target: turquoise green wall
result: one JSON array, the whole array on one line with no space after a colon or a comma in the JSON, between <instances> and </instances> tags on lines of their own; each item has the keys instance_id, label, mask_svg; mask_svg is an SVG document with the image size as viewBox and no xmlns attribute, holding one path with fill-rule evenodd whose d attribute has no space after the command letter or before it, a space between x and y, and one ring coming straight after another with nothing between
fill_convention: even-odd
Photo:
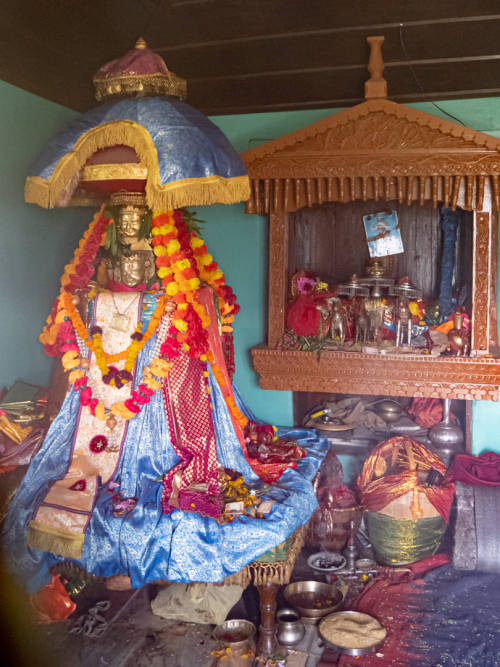
<instances>
[{"instance_id":1,"label":"turquoise green wall","mask_svg":"<svg viewBox=\"0 0 500 667\"><path fill-rule=\"evenodd\" d=\"M50 211L24 204L23 195L24 179L29 165L45 142L66 122L75 116L73 112L0 81L0 163L2 167L0 186L1 215L0 274L2 289L0 293L0 339L2 346L0 385L8 385L18 378L37 383L47 383L51 361L45 357L37 338L58 288L59 277L90 218L90 210L70 209ZM280 424L292 424L292 398L290 392L261 391L251 364L250 348L266 339L267 251L267 221L262 217L245 215L243 204L229 206L198 207L197 212L206 222L203 234L210 249L226 274L227 280L237 294L242 310L236 319L235 333L236 353L236 381L248 404L261 418ZM211 118L226 134L237 150L241 152L326 117L341 110L324 110L221 116ZM500 137L500 98L440 102L439 106L459 119L468 126ZM480 402L474 404L474 451L495 447L496 433L500 433L500 407L497 403ZM434 115L446 116L431 103L410 105Z\"/></svg>"},{"instance_id":2,"label":"turquoise green wall","mask_svg":"<svg viewBox=\"0 0 500 667\"><path fill-rule=\"evenodd\" d=\"M24 203L24 181L29 166L48 139L65 123L75 116L74 112L0 81L0 314L0 336L1 346L0 369L0 387L10 386L16 378L42 385L48 383L51 361L44 354L37 339L58 290L58 280L64 265L71 256L84 227L83 223L89 216L76 209L49 211Z\"/></svg>"}]
</instances>

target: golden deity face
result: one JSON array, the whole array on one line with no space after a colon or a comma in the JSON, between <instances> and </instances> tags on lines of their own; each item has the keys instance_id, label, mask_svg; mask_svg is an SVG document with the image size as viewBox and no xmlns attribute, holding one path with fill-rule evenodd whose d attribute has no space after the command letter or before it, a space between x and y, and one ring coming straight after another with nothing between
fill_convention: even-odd
<instances>
[{"instance_id":1,"label":"golden deity face","mask_svg":"<svg viewBox=\"0 0 500 667\"><path fill-rule=\"evenodd\" d=\"M117 229L121 242L128 245L131 245L138 242L140 229L142 220L145 210L141 208L133 206L122 206L120 210L117 225Z\"/></svg>"},{"instance_id":2,"label":"golden deity face","mask_svg":"<svg viewBox=\"0 0 500 667\"><path fill-rule=\"evenodd\" d=\"M141 253L133 253L128 257L122 256L120 264L121 280L122 283L129 287L134 287L145 282L145 263L144 258Z\"/></svg>"},{"instance_id":3,"label":"golden deity face","mask_svg":"<svg viewBox=\"0 0 500 667\"><path fill-rule=\"evenodd\" d=\"M154 256L151 251L137 251L131 253L127 256L123 255L115 259L108 259L106 263L109 277L115 281L123 284L130 288L134 288L142 284L147 284L151 278L156 274Z\"/></svg>"}]
</instances>

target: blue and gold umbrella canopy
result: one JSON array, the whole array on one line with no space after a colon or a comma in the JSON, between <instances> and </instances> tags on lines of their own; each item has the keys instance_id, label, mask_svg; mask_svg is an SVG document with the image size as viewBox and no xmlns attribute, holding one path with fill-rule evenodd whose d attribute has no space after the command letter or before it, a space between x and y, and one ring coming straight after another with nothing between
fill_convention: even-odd
<instances>
[{"instance_id":1,"label":"blue and gold umbrella canopy","mask_svg":"<svg viewBox=\"0 0 500 667\"><path fill-rule=\"evenodd\" d=\"M133 191L142 181L148 206L157 210L168 210L185 206L244 201L250 197L249 181L244 164L226 137L207 117L178 98L186 89L178 83L183 81L168 71L163 60L139 41L134 49L121 59L104 66L94 80L99 98L107 97L109 101L77 118L52 139L35 162L26 181L25 200L47 208L72 205L93 205L103 197L83 190L82 184L103 178L125 190L127 182L134 183ZM119 147L134 155L134 159L113 158L103 165L102 157L108 150ZM144 71L140 75L141 58ZM94 159L101 153L101 159Z\"/></svg>"}]
</instances>

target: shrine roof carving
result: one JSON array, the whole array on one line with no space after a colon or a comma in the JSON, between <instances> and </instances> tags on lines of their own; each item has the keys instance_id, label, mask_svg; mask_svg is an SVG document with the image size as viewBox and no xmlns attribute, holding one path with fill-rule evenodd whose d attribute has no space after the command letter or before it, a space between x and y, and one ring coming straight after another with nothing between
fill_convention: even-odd
<instances>
[{"instance_id":1,"label":"shrine roof carving","mask_svg":"<svg viewBox=\"0 0 500 667\"><path fill-rule=\"evenodd\" d=\"M485 174L500 173L500 139L430 114L384 99L372 99L243 153L242 157L252 178L284 178L295 175L286 173L286 161L303 160L306 171L308 159L330 158L339 164L351 157L358 159L362 156L381 158L381 154L391 154L394 160L398 160L398 154L404 153L407 164L412 153L417 167L423 154L430 156L447 155L454 156L451 173L471 173L470 162L484 161L480 172ZM283 166L276 171L277 164L282 162Z\"/></svg>"},{"instance_id":2,"label":"shrine roof carving","mask_svg":"<svg viewBox=\"0 0 500 667\"><path fill-rule=\"evenodd\" d=\"M440 117L387 100L387 83L382 75L384 66L381 51L384 37L367 37L371 50L368 68L372 77L364 84L366 101L243 153L242 157L252 183L252 194L245 207L248 213L263 214L280 210L291 211L327 201L347 202L357 199L395 199L408 202L432 200L434 207L440 201L453 208L460 206L469 210L482 210L484 206L500 209L500 139Z\"/></svg>"}]
</instances>

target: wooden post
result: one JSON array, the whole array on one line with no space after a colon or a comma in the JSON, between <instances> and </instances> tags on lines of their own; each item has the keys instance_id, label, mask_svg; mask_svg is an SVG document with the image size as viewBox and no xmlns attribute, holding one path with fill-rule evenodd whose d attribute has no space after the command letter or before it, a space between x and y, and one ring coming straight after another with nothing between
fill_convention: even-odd
<instances>
[{"instance_id":1,"label":"wooden post","mask_svg":"<svg viewBox=\"0 0 500 667\"><path fill-rule=\"evenodd\" d=\"M269 300L268 307L268 347L275 348L280 341L285 329L285 314L287 293L288 255L288 214L284 212L270 213L269 240L269 285L268 296Z\"/></svg>"},{"instance_id":2,"label":"wooden post","mask_svg":"<svg viewBox=\"0 0 500 667\"><path fill-rule=\"evenodd\" d=\"M496 272L496 258L492 257L493 249L492 216L489 211L475 212L473 217L474 225L473 272L473 290L471 346L471 356L483 356L489 353L490 310L491 292L492 285L491 274L493 267Z\"/></svg>"},{"instance_id":3,"label":"wooden post","mask_svg":"<svg viewBox=\"0 0 500 667\"><path fill-rule=\"evenodd\" d=\"M260 597L260 603L261 623L259 629L259 635L257 645L257 656L266 658L272 656L278 647L275 634L276 632L275 624L276 602L276 595L280 585L267 583L257 587Z\"/></svg>"}]
</instances>

